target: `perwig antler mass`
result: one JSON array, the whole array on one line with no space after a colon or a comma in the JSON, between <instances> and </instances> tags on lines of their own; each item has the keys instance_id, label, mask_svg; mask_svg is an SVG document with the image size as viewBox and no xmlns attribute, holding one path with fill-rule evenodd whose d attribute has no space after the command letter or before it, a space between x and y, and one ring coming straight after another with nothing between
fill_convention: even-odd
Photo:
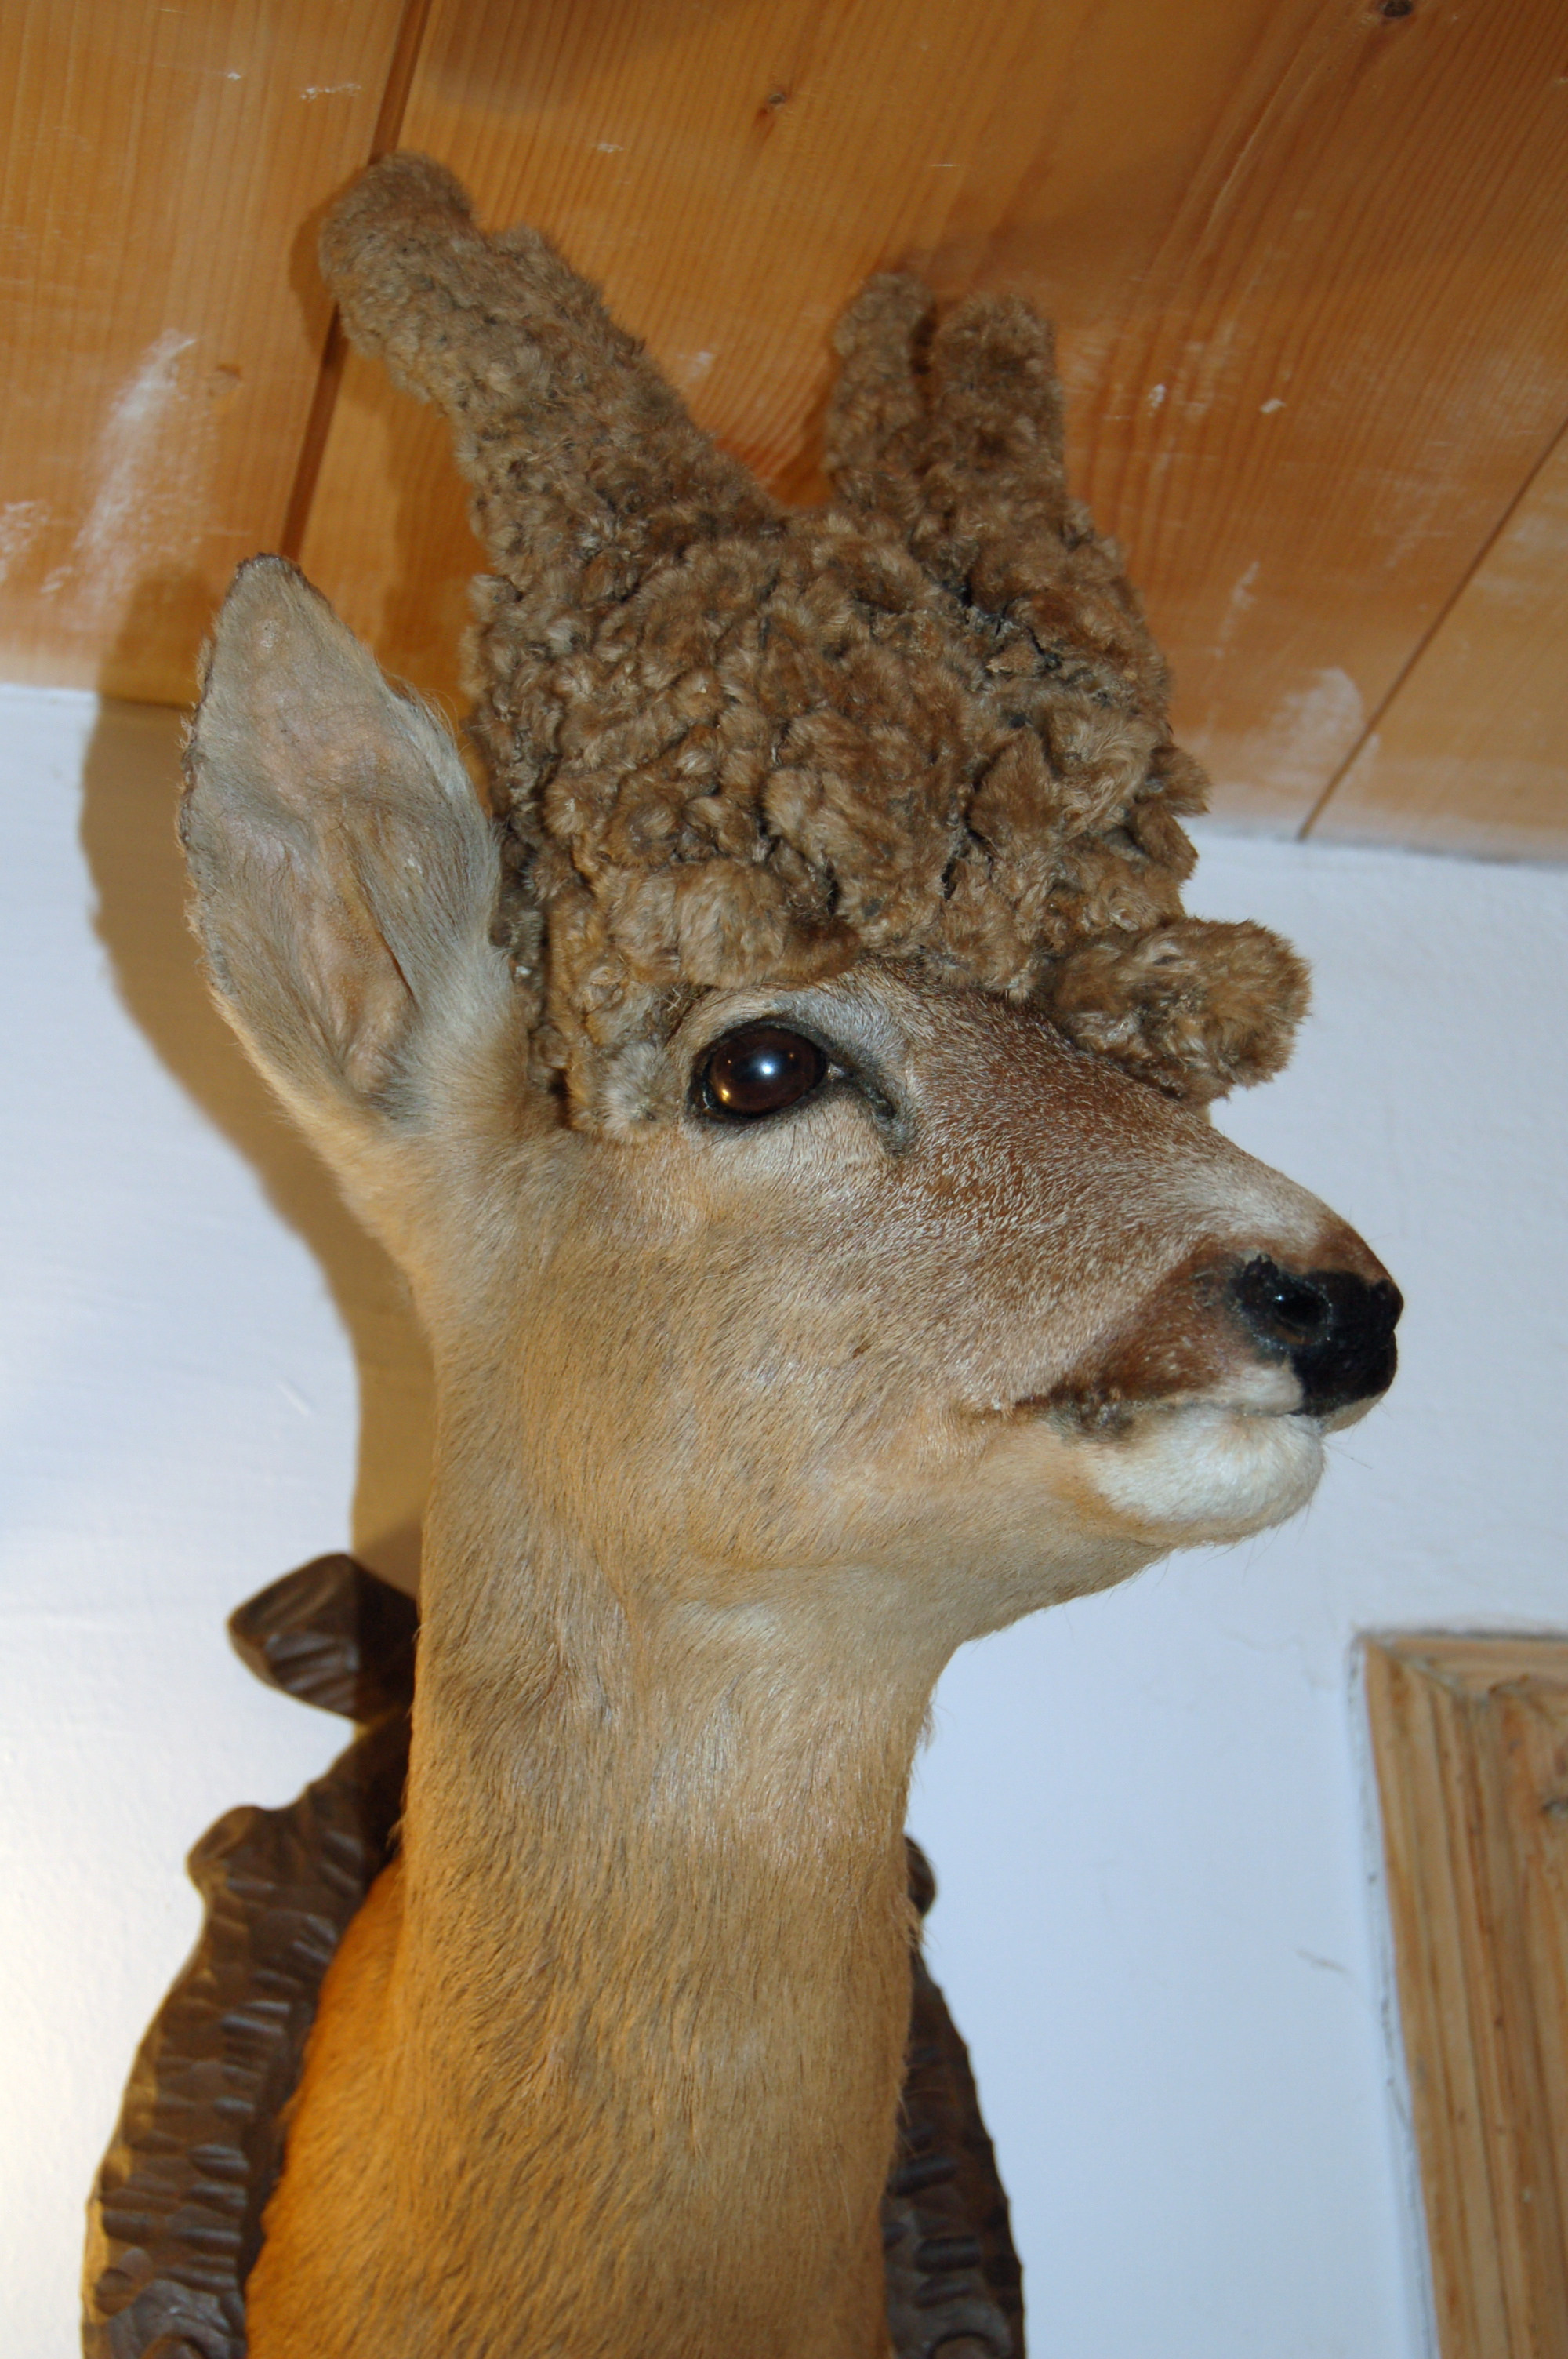
<instances>
[{"instance_id":1,"label":"perwig antler mass","mask_svg":"<svg viewBox=\"0 0 1568 2359\"><path fill-rule=\"evenodd\" d=\"M635 1116L637 1048L697 991L821 980L866 957L914 963L925 978L1038 1004L1070 1037L1179 1096L1200 1103L1279 1069L1306 998L1305 969L1265 929L1184 918L1179 893L1194 857L1179 817L1203 808L1203 773L1169 736L1166 676L1111 544L1066 493L1051 330L1016 298L974 297L941 319L917 279L874 277L843 321L826 453L836 497L817 511L786 512L697 427L647 356L535 230L482 237L460 184L428 158L396 154L367 172L328 221L321 257L351 338L447 414L492 571L476 582L476 723L506 848L506 926L542 1068L563 1071L578 1119Z\"/></svg>"}]
</instances>

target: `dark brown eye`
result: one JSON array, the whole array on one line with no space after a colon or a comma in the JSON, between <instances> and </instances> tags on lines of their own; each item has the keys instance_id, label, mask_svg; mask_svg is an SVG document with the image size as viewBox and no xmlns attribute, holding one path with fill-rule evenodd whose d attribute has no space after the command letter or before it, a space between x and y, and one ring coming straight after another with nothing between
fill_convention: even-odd
<instances>
[{"instance_id":1,"label":"dark brown eye","mask_svg":"<svg viewBox=\"0 0 1568 2359\"><path fill-rule=\"evenodd\" d=\"M812 1040L780 1026L755 1022L726 1035L712 1047L699 1071L699 1100L705 1112L737 1121L753 1121L784 1110L801 1100L818 1085L827 1071L827 1057Z\"/></svg>"}]
</instances>

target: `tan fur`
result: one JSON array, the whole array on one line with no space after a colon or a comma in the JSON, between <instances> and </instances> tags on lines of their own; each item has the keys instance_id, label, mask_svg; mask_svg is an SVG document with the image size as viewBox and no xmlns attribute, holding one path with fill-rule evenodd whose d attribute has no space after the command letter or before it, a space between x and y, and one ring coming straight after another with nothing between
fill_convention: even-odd
<instances>
[{"instance_id":1,"label":"tan fur","mask_svg":"<svg viewBox=\"0 0 1568 2359\"><path fill-rule=\"evenodd\" d=\"M1317 1476L1322 1437L1285 1360L1256 1351L1224 1291L1243 1259L1381 1277L1368 1250L1320 1205L1225 1142L1185 1103L1281 1054L1300 970L1260 929L1204 929L1180 916L1178 806L1193 777L1164 737L1160 669L1110 557L1065 500L1048 342L1020 306L972 307L944 331L907 281L876 281L853 318L833 440L844 507L806 523L782 517L697 431L596 300L531 232L485 245L436 167L395 158L351 196L327 237L351 328L450 407L499 570L484 592L485 727L503 821L492 836L451 747L279 560L243 568L222 615L192 741L183 826L214 984L246 1043L407 1271L434 1352L440 1407L405 1840L330 1973L249 2300L254 2359L874 2359L885 2350L878 2204L892 2147L909 1980L902 1831L908 1773L934 1683L954 1647L1035 1608L1121 1578L1170 1546L1249 1532L1299 1506ZM720 1036L764 1016L819 1043L829 1075L800 1105L751 1126L710 1120L695 1083Z\"/></svg>"}]
</instances>

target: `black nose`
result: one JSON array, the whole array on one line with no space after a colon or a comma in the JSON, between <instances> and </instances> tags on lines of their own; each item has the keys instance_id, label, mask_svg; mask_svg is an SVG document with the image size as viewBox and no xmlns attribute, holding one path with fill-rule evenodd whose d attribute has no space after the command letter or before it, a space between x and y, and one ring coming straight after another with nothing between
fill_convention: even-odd
<instances>
[{"instance_id":1,"label":"black nose","mask_svg":"<svg viewBox=\"0 0 1568 2359\"><path fill-rule=\"evenodd\" d=\"M1244 1265L1233 1284L1236 1307L1251 1335L1270 1356L1287 1356L1302 1387L1303 1409L1323 1416L1387 1390L1398 1364L1393 1333L1402 1308L1401 1295L1390 1279L1371 1282L1345 1271L1291 1272L1261 1256Z\"/></svg>"}]
</instances>

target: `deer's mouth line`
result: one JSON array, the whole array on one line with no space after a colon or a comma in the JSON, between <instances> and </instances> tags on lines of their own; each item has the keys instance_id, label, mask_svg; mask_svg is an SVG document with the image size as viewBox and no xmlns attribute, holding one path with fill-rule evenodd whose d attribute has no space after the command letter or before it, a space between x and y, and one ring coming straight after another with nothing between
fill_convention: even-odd
<instances>
[{"instance_id":1,"label":"deer's mouth line","mask_svg":"<svg viewBox=\"0 0 1568 2359\"><path fill-rule=\"evenodd\" d=\"M1015 1404L1023 1416L1052 1418L1067 1431L1113 1440L1156 1419L1194 1412L1249 1419L1301 1416L1319 1433L1352 1423L1389 1388L1397 1366L1395 1331L1402 1306L1398 1290L1386 1277L1368 1277L1359 1269L1329 1265L1295 1268L1262 1252L1185 1264L1162 1283L1131 1322L1105 1335L1052 1384Z\"/></svg>"},{"instance_id":2,"label":"deer's mouth line","mask_svg":"<svg viewBox=\"0 0 1568 2359\"><path fill-rule=\"evenodd\" d=\"M1146 1427L1153 1419L1237 1418L1268 1422L1294 1418L1318 1422L1305 1408L1298 1384L1270 1372L1265 1385L1244 1392L1192 1389L1163 1394L1140 1395L1068 1386L1022 1397L1014 1403L1011 1415L1028 1420L1050 1420L1075 1436L1112 1440Z\"/></svg>"}]
</instances>

